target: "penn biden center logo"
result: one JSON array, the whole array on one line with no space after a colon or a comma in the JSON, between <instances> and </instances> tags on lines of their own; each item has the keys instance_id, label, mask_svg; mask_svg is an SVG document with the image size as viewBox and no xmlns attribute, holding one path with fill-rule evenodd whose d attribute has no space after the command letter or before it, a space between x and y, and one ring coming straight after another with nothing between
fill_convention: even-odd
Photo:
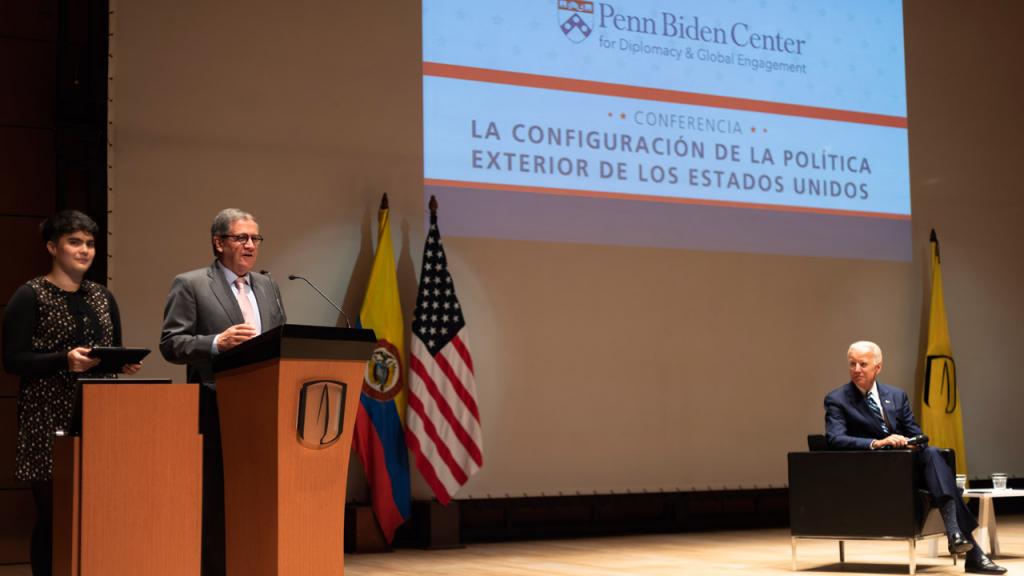
<instances>
[{"instance_id":1,"label":"penn biden center logo","mask_svg":"<svg viewBox=\"0 0 1024 576\"><path fill-rule=\"evenodd\" d=\"M558 8L558 21L563 34L574 43L579 43L586 39L593 31L594 9L594 3L586 0L556 0Z\"/></svg>"}]
</instances>

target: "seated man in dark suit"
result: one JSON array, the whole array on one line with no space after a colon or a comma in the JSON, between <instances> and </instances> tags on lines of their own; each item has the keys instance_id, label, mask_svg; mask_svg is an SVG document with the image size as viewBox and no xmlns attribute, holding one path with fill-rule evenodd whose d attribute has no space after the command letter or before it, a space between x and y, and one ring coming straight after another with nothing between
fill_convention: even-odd
<instances>
[{"instance_id":1,"label":"seated man in dark suit","mask_svg":"<svg viewBox=\"0 0 1024 576\"><path fill-rule=\"evenodd\" d=\"M902 390L879 383L875 380L882 368L882 353L880 348L872 342L860 341L851 345L848 351L850 382L830 392L825 398L826 422L826 437L831 448L870 450L886 448L907 448L909 438L923 433L913 415L907 395ZM939 507L945 526L950 554L966 553L965 570L972 573L1001 574L1007 570L993 563L970 534L977 526L977 521L964 504L953 473L937 449L929 447L912 447L915 451L915 462L921 472L924 483Z\"/></svg>"}]
</instances>

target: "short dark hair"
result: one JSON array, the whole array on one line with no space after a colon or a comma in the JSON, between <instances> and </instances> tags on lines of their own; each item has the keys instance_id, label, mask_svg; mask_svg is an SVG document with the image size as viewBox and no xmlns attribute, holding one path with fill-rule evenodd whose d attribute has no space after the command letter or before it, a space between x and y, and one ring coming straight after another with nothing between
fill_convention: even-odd
<instances>
[{"instance_id":1,"label":"short dark hair","mask_svg":"<svg viewBox=\"0 0 1024 576\"><path fill-rule=\"evenodd\" d=\"M44 243L51 242L57 243L62 236L81 231L97 237L99 232L99 228L95 221L85 214L76 210L63 210L47 218L40 226L41 235Z\"/></svg>"},{"instance_id":2,"label":"short dark hair","mask_svg":"<svg viewBox=\"0 0 1024 576\"><path fill-rule=\"evenodd\" d=\"M225 235L229 232L232 224L239 220L248 220L256 222L256 219L249 213L236 208L227 208L220 211L215 217L211 226L211 247L215 258L219 256L216 250L216 246L214 238Z\"/></svg>"}]
</instances>

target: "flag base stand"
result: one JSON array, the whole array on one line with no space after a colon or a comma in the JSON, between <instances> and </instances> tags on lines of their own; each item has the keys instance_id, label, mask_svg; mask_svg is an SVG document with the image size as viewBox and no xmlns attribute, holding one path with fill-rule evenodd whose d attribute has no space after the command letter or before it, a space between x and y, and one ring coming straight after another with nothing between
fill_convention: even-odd
<instances>
[{"instance_id":1,"label":"flag base stand","mask_svg":"<svg viewBox=\"0 0 1024 576\"><path fill-rule=\"evenodd\" d=\"M395 535L395 543L400 547L413 547L430 550L465 548L461 541L460 514L459 503L454 501L445 507L435 500L420 500L412 502L412 514L405 524L399 527ZM345 540L344 545L346 553L365 554L393 552L393 547L386 540L370 504L347 504L345 508Z\"/></svg>"},{"instance_id":2,"label":"flag base stand","mask_svg":"<svg viewBox=\"0 0 1024 576\"><path fill-rule=\"evenodd\" d=\"M346 553L376 553L393 552L392 548L387 541L373 513L371 505L348 504L345 508L345 538L344 547Z\"/></svg>"},{"instance_id":3,"label":"flag base stand","mask_svg":"<svg viewBox=\"0 0 1024 576\"><path fill-rule=\"evenodd\" d=\"M427 501L414 501L412 517L413 527L419 547L432 550L462 548L460 532L460 510L458 501L451 501L446 507L434 499Z\"/></svg>"}]
</instances>

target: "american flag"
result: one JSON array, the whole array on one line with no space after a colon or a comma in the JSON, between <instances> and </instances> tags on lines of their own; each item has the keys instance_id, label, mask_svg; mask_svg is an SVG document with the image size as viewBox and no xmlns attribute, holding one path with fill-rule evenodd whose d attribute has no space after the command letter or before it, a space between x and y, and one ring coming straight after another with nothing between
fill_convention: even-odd
<instances>
[{"instance_id":1,"label":"american flag","mask_svg":"<svg viewBox=\"0 0 1024 576\"><path fill-rule=\"evenodd\" d=\"M468 345L468 332L462 310L456 295L437 225L436 202L432 196L430 226L423 253L419 289L412 327L410 366L406 422L406 440L415 457L417 467L441 503L446 504L482 465L482 440L472 357Z\"/></svg>"}]
</instances>

